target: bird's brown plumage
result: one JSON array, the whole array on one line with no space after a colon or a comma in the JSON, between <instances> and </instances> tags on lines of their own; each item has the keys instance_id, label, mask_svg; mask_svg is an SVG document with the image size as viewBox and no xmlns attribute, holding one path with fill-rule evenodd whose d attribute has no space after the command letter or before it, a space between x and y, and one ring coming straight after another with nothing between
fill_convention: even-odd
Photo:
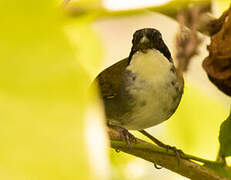
<instances>
[{"instance_id":1,"label":"bird's brown plumage","mask_svg":"<svg viewBox=\"0 0 231 180\"><path fill-rule=\"evenodd\" d=\"M108 99L113 98L117 96L120 90L120 84L122 76L123 73L128 65L129 61L128 58L126 58L122 60L107 68L103 71L97 76L95 81L98 83L101 95L103 98Z\"/></svg>"}]
</instances>

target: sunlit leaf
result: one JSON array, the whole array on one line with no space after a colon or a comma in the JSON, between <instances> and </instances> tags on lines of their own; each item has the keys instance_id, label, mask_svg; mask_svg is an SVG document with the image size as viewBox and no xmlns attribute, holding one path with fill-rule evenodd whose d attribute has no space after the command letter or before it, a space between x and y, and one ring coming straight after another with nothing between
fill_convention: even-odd
<instances>
[{"instance_id":1,"label":"sunlit leaf","mask_svg":"<svg viewBox=\"0 0 231 180\"><path fill-rule=\"evenodd\" d=\"M220 129L219 139L220 145L220 154L222 157L231 156L231 111L227 119L221 124Z\"/></svg>"},{"instance_id":2,"label":"sunlit leaf","mask_svg":"<svg viewBox=\"0 0 231 180\"><path fill-rule=\"evenodd\" d=\"M1 30L0 37L0 47L1 51L0 58L0 169L0 179L9 180L41 179L45 180L74 179L103 179L96 175L89 165L88 151L86 149L85 124L85 113L88 102L87 99L87 93L91 75L81 62L90 63L93 58L96 65L99 60L100 56L93 53L93 48L86 50L87 44L85 37L91 38L96 36L90 28L89 22L85 19L76 19L76 22L70 20L65 17L56 1L45 1L47 0L35 1L24 0L22 1L0 1ZM79 37L77 46L85 48L76 48L75 44L71 42L70 37L66 30L68 26L72 26L77 29L75 23L79 23L81 20L83 30L80 35L78 30L74 31ZM99 49L99 44L92 39L91 44Z\"/></svg>"}]
</instances>

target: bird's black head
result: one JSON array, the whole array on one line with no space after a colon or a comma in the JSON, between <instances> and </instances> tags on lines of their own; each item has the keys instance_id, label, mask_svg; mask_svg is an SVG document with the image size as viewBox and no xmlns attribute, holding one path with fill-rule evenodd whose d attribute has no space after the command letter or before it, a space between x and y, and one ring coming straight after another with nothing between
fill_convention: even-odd
<instances>
[{"instance_id":1,"label":"bird's black head","mask_svg":"<svg viewBox=\"0 0 231 180\"><path fill-rule=\"evenodd\" d=\"M144 52L149 49L154 49L158 50L170 61L172 61L170 52L169 52L168 48L163 41L161 33L157 30L153 28L145 28L143 29L137 30L133 35L132 45L133 44L129 57L129 61L131 61L132 56L138 51L140 51Z\"/></svg>"}]
</instances>

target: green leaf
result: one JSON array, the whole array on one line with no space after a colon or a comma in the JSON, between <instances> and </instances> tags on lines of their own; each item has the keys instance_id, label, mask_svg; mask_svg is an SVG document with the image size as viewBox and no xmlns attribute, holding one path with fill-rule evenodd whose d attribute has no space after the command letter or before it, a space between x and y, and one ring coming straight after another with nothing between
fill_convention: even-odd
<instances>
[{"instance_id":1,"label":"green leaf","mask_svg":"<svg viewBox=\"0 0 231 180\"><path fill-rule=\"evenodd\" d=\"M224 157L231 156L231 111L227 119L221 124L220 129L219 141L220 143L220 153L221 157Z\"/></svg>"}]
</instances>

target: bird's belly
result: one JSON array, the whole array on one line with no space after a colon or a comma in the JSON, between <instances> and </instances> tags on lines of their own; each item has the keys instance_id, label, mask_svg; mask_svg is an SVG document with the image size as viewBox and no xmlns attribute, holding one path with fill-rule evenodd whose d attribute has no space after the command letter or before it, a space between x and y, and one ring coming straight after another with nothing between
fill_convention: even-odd
<instances>
[{"instance_id":1,"label":"bird's belly","mask_svg":"<svg viewBox=\"0 0 231 180\"><path fill-rule=\"evenodd\" d=\"M162 84L144 85L145 88L140 88L142 89L137 90L137 93L136 100L133 101L132 109L129 113L124 115L123 122L122 126L126 128L127 129L136 130L148 128L152 126L156 125L168 119L175 111L179 103L181 98L181 94L178 91L177 87L176 87L170 83L167 83L167 82Z\"/></svg>"},{"instance_id":2,"label":"bird's belly","mask_svg":"<svg viewBox=\"0 0 231 180\"><path fill-rule=\"evenodd\" d=\"M113 124L118 125L127 129L132 130L136 130L145 129L158 124L166 120L174 113L178 106L182 95L182 90L176 80L175 78L170 79L163 81L153 83L153 81L145 81L141 80L138 82L130 84L129 88L129 92L131 99L126 103L131 109L121 116L118 121L114 121Z\"/></svg>"}]
</instances>

